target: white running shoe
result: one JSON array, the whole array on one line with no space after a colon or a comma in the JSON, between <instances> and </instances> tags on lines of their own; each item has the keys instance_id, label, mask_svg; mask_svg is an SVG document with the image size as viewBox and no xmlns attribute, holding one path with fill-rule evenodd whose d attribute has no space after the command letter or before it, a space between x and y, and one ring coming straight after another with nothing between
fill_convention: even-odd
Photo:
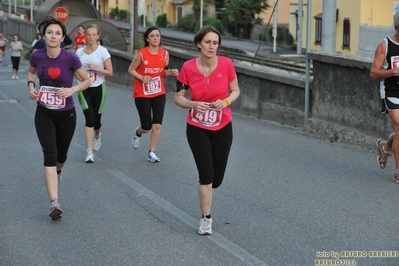
<instances>
[{"instance_id":1,"label":"white running shoe","mask_svg":"<svg viewBox=\"0 0 399 266\"><path fill-rule=\"evenodd\" d=\"M87 155L85 161L85 163L94 163L94 155L92 151L88 149L87 150Z\"/></svg>"},{"instance_id":2,"label":"white running shoe","mask_svg":"<svg viewBox=\"0 0 399 266\"><path fill-rule=\"evenodd\" d=\"M99 134L99 138L97 139L94 135L93 144L93 151L98 151L100 149L101 145L101 131Z\"/></svg>"},{"instance_id":3,"label":"white running shoe","mask_svg":"<svg viewBox=\"0 0 399 266\"><path fill-rule=\"evenodd\" d=\"M59 201L56 199L55 199L50 202L50 212L49 216L54 220L58 220L63 217L61 216L62 212Z\"/></svg>"},{"instance_id":4,"label":"white running shoe","mask_svg":"<svg viewBox=\"0 0 399 266\"><path fill-rule=\"evenodd\" d=\"M207 219L209 218L203 217L205 218L201 218L200 223L199 229L198 230L198 234L203 235L211 235L212 233L212 218Z\"/></svg>"},{"instance_id":5,"label":"white running shoe","mask_svg":"<svg viewBox=\"0 0 399 266\"><path fill-rule=\"evenodd\" d=\"M140 147L141 143L141 137L137 136L137 132L139 128L140 127L137 127L134 132L134 135L132 139L132 144L134 148L134 149L138 149Z\"/></svg>"},{"instance_id":6,"label":"white running shoe","mask_svg":"<svg viewBox=\"0 0 399 266\"><path fill-rule=\"evenodd\" d=\"M155 152L151 150L148 155L147 161L148 160L150 162L154 163L155 162L160 162L160 159L156 156Z\"/></svg>"},{"instance_id":7,"label":"white running shoe","mask_svg":"<svg viewBox=\"0 0 399 266\"><path fill-rule=\"evenodd\" d=\"M15 79L19 79L19 77L17 76L15 76Z\"/></svg>"},{"instance_id":8,"label":"white running shoe","mask_svg":"<svg viewBox=\"0 0 399 266\"><path fill-rule=\"evenodd\" d=\"M12 77L13 80L17 78L16 77L14 74Z\"/></svg>"}]
</instances>

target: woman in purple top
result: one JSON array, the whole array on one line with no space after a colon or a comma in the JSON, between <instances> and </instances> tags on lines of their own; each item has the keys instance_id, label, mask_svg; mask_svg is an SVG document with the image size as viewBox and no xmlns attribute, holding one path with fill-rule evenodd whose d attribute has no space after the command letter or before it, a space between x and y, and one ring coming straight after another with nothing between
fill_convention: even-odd
<instances>
[{"instance_id":1,"label":"woman in purple top","mask_svg":"<svg viewBox=\"0 0 399 266\"><path fill-rule=\"evenodd\" d=\"M42 33L46 43L46 48L37 51L31 55L29 69L27 75L27 84L29 88L29 97L33 100L37 100L37 106L35 116L35 127L42 149L44 157L44 178L50 200L50 217L54 220L60 219L62 213L58 199L58 186L62 177L61 170L67 158L67 154L76 126L76 112L72 95L76 92L82 91L90 86L91 82L87 73L77 56L61 48L60 44L63 40L66 33L66 28L64 24L52 17L48 17L38 26L39 32ZM83 80L80 84L73 86L73 81L75 70ZM40 86L36 87L35 81L38 76Z\"/></svg>"}]
</instances>

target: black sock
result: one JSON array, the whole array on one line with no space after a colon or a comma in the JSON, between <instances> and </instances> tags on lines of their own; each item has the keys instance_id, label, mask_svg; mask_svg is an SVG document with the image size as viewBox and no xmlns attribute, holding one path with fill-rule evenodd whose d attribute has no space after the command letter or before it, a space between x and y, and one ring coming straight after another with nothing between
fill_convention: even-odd
<instances>
[{"instance_id":1,"label":"black sock","mask_svg":"<svg viewBox=\"0 0 399 266\"><path fill-rule=\"evenodd\" d=\"M138 130L136 130L136 136L141 137L143 135L139 134L138 135Z\"/></svg>"},{"instance_id":2,"label":"black sock","mask_svg":"<svg viewBox=\"0 0 399 266\"><path fill-rule=\"evenodd\" d=\"M211 214L204 216L206 215L202 214L202 218L207 217L205 218L210 219L211 218Z\"/></svg>"},{"instance_id":3,"label":"black sock","mask_svg":"<svg viewBox=\"0 0 399 266\"><path fill-rule=\"evenodd\" d=\"M57 174L58 176L61 172L61 170L57 170Z\"/></svg>"}]
</instances>

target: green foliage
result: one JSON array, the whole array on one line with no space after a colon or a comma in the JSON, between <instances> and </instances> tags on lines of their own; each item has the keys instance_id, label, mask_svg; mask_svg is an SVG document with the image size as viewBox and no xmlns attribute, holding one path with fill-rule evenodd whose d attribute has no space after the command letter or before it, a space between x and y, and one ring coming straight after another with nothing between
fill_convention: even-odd
<instances>
[{"instance_id":1,"label":"green foliage","mask_svg":"<svg viewBox=\"0 0 399 266\"><path fill-rule=\"evenodd\" d=\"M193 14L189 14L181 18L177 25L176 24L177 29L188 32L194 32L195 27L196 23L196 20Z\"/></svg>"},{"instance_id":2,"label":"green foliage","mask_svg":"<svg viewBox=\"0 0 399 266\"><path fill-rule=\"evenodd\" d=\"M166 27L167 25L167 19L166 14L161 14L163 15L159 15L156 20L156 25L159 27Z\"/></svg>"},{"instance_id":3,"label":"green foliage","mask_svg":"<svg viewBox=\"0 0 399 266\"><path fill-rule=\"evenodd\" d=\"M286 42L287 45L292 45L294 43L294 39L292 34L290 33L288 33L288 36Z\"/></svg>"},{"instance_id":4,"label":"green foliage","mask_svg":"<svg viewBox=\"0 0 399 266\"><path fill-rule=\"evenodd\" d=\"M282 44L284 41L284 29L280 27L277 27L277 37L276 41L278 44ZM269 40L273 40L273 34L272 36L273 31L273 27L269 27L268 32L268 38Z\"/></svg>"},{"instance_id":5,"label":"green foliage","mask_svg":"<svg viewBox=\"0 0 399 266\"><path fill-rule=\"evenodd\" d=\"M266 34L259 34L258 36L258 40L262 42L266 42L266 38L267 38Z\"/></svg>"},{"instance_id":6,"label":"green foliage","mask_svg":"<svg viewBox=\"0 0 399 266\"><path fill-rule=\"evenodd\" d=\"M209 25L214 27L221 33L219 34L223 34L222 22L218 19L215 17L204 17L203 20L203 25ZM199 21L195 27L194 32L196 32L198 31L200 27L200 24Z\"/></svg>"},{"instance_id":7,"label":"green foliage","mask_svg":"<svg viewBox=\"0 0 399 266\"><path fill-rule=\"evenodd\" d=\"M261 13L271 6L267 5L267 0L225 0L225 5L226 9L223 13L222 20L223 24L233 36L242 38L249 39L252 26L257 23L259 23L258 19L254 16Z\"/></svg>"},{"instance_id":8,"label":"green foliage","mask_svg":"<svg viewBox=\"0 0 399 266\"><path fill-rule=\"evenodd\" d=\"M24 50L21 52L21 56L26 60L29 60L31 55L31 50Z\"/></svg>"},{"instance_id":9,"label":"green foliage","mask_svg":"<svg viewBox=\"0 0 399 266\"><path fill-rule=\"evenodd\" d=\"M199 25L200 19L201 0L193 0L193 4L192 9L193 9L193 13L185 16L177 23L176 27L181 30L189 32L196 32L197 25ZM210 4L214 4L214 0L203 0L203 16L206 17L207 12L209 3ZM205 25L204 21L202 25ZM214 24L209 23L212 25Z\"/></svg>"},{"instance_id":10,"label":"green foliage","mask_svg":"<svg viewBox=\"0 0 399 266\"><path fill-rule=\"evenodd\" d=\"M131 13L127 10L122 9L120 10L119 11L117 15L120 20L123 20L129 18L130 14Z\"/></svg>"},{"instance_id":11,"label":"green foliage","mask_svg":"<svg viewBox=\"0 0 399 266\"><path fill-rule=\"evenodd\" d=\"M140 25L144 25L144 15L143 14L139 16L139 23ZM151 22L146 19L146 26L151 25Z\"/></svg>"},{"instance_id":12,"label":"green foliage","mask_svg":"<svg viewBox=\"0 0 399 266\"><path fill-rule=\"evenodd\" d=\"M262 25L263 23L263 19L259 17L258 17L256 18L255 19L255 20L253 24L258 25Z\"/></svg>"},{"instance_id":13,"label":"green foliage","mask_svg":"<svg viewBox=\"0 0 399 266\"><path fill-rule=\"evenodd\" d=\"M117 16L119 12L119 11L118 7L114 7L116 8L111 8L109 14L111 16Z\"/></svg>"}]
</instances>

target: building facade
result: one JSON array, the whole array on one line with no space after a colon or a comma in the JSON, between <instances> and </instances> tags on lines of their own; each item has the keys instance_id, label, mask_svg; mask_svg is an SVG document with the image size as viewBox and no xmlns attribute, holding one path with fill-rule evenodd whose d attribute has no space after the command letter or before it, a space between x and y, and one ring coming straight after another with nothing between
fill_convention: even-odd
<instances>
[{"instance_id":1,"label":"building facade","mask_svg":"<svg viewBox=\"0 0 399 266\"><path fill-rule=\"evenodd\" d=\"M342 54L356 56L360 44L359 41L360 29L362 25L373 27L391 27L393 24L393 15L395 6L399 6L399 0L390 0L336 0L336 4L335 45L335 51ZM310 41L310 50L322 50L322 44L323 2L326 0L312 0L311 12ZM290 7L290 21L289 29L295 40L297 40L298 28L298 0L291 0ZM307 0L303 0L302 17L302 38L301 47L306 49L306 42L307 38L306 34L307 18Z\"/></svg>"}]
</instances>

